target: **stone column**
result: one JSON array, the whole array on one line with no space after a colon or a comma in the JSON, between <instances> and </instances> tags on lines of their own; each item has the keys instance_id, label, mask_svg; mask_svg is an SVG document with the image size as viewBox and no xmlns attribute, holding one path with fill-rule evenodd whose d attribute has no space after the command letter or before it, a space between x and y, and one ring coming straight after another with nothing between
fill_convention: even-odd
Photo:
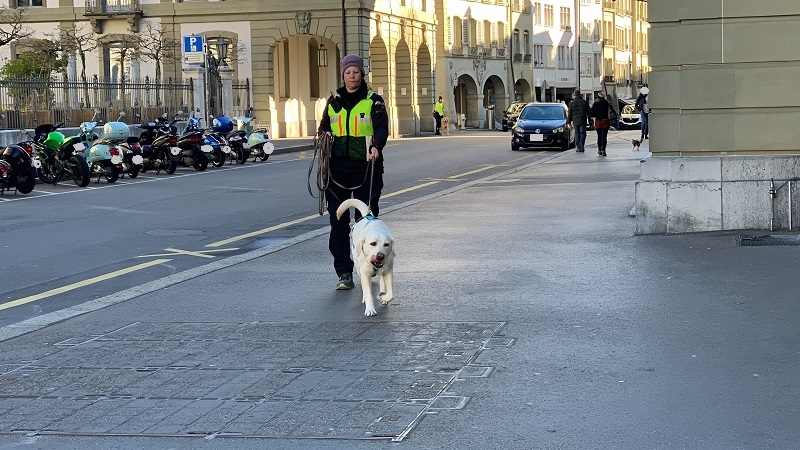
<instances>
[{"instance_id":1,"label":"stone column","mask_svg":"<svg viewBox=\"0 0 800 450\"><path fill-rule=\"evenodd\" d=\"M219 74L221 78L222 90L222 113L229 118L234 116L233 105L233 91L232 93L233 74L234 70L226 66L218 67Z\"/></svg>"},{"instance_id":2,"label":"stone column","mask_svg":"<svg viewBox=\"0 0 800 450\"><path fill-rule=\"evenodd\" d=\"M642 161L640 178L636 187L637 234L644 234L746 229L759 230L789 228L789 210L794 209L794 225L800 221L797 204L789 205L789 188L787 181L800 176L800 143L796 132L800 118L800 93L795 85L800 74L800 48L795 43L800 23L800 2L793 0L775 0L767 3L742 0L676 0L649 2L650 38L650 150L653 156ZM771 181L776 188L773 211L770 194ZM800 190L795 190L790 197L797 199Z\"/></svg>"},{"instance_id":3,"label":"stone column","mask_svg":"<svg viewBox=\"0 0 800 450\"><path fill-rule=\"evenodd\" d=\"M181 69L187 76L192 78L193 82L194 105L200 112L195 112L197 117L203 118L203 124L207 123L206 98L205 69L202 65L193 64Z\"/></svg>"}]
</instances>

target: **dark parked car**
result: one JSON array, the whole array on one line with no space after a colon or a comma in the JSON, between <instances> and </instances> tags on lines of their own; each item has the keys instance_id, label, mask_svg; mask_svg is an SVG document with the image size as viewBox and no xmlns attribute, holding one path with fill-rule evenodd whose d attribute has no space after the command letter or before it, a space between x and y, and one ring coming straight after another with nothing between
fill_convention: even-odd
<instances>
[{"instance_id":1,"label":"dark parked car","mask_svg":"<svg viewBox=\"0 0 800 450\"><path fill-rule=\"evenodd\" d=\"M503 132L507 131L514 126L520 111L528 104L525 102L512 102L507 109L503 112L502 125L502 130Z\"/></svg>"},{"instance_id":2,"label":"dark parked car","mask_svg":"<svg viewBox=\"0 0 800 450\"><path fill-rule=\"evenodd\" d=\"M515 151L525 147L559 148L565 150L575 147L575 131L572 125L566 121L568 110L566 105L559 103L529 103L522 110L515 125L512 129L511 149Z\"/></svg>"}]
</instances>

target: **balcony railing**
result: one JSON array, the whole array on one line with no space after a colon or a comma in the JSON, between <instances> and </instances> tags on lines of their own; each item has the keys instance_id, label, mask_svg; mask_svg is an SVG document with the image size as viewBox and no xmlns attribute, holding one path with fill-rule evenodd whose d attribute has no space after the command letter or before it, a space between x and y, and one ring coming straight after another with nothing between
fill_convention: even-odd
<instances>
[{"instance_id":1,"label":"balcony railing","mask_svg":"<svg viewBox=\"0 0 800 450\"><path fill-rule=\"evenodd\" d=\"M454 55L463 55L463 47L460 45L453 45L451 49L451 53Z\"/></svg>"},{"instance_id":2,"label":"balcony railing","mask_svg":"<svg viewBox=\"0 0 800 450\"><path fill-rule=\"evenodd\" d=\"M506 57L507 55L507 50L504 48L498 48L497 51L497 56L500 57Z\"/></svg>"},{"instance_id":3,"label":"balcony railing","mask_svg":"<svg viewBox=\"0 0 800 450\"><path fill-rule=\"evenodd\" d=\"M513 61L516 62L521 62L522 60L522 54L520 53L515 53L513 56Z\"/></svg>"},{"instance_id":4,"label":"balcony railing","mask_svg":"<svg viewBox=\"0 0 800 450\"><path fill-rule=\"evenodd\" d=\"M86 15L99 14L107 15L112 14L134 14L141 11L140 2L139 0L85 0Z\"/></svg>"},{"instance_id":5,"label":"balcony railing","mask_svg":"<svg viewBox=\"0 0 800 450\"><path fill-rule=\"evenodd\" d=\"M524 62L528 63L532 61L532 56L531 54L527 54L525 55L524 56Z\"/></svg>"},{"instance_id":6,"label":"balcony railing","mask_svg":"<svg viewBox=\"0 0 800 450\"><path fill-rule=\"evenodd\" d=\"M469 46L469 55L474 56L478 55L481 53L482 47L475 46L471 46L470 48Z\"/></svg>"}]
</instances>

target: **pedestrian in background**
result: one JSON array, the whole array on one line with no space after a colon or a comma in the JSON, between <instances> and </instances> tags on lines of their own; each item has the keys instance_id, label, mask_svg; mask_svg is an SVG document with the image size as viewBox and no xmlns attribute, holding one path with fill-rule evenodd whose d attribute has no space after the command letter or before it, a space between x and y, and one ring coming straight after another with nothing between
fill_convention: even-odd
<instances>
[{"instance_id":1,"label":"pedestrian in background","mask_svg":"<svg viewBox=\"0 0 800 450\"><path fill-rule=\"evenodd\" d=\"M589 103L583 97L579 89L576 89L573 94L573 98L568 107L568 116L567 121L572 123L576 132L576 144L577 148L576 152L584 152L587 129L589 121Z\"/></svg>"},{"instance_id":2,"label":"pedestrian in background","mask_svg":"<svg viewBox=\"0 0 800 450\"><path fill-rule=\"evenodd\" d=\"M433 114L436 122L435 131L435 135L441 135L441 129L442 119L444 116L444 112L443 97L439 96L434 108Z\"/></svg>"},{"instance_id":3,"label":"pedestrian in background","mask_svg":"<svg viewBox=\"0 0 800 450\"><path fill-rule=\"evenodd\" d=\"M330 160L326 175L328 184L325 194L331 227L329 249L334 259L334 267L339 278L335 290L348 290L354 287L352 275L354 264L351 258L349 238L350 226L350 214L347 210L340 219L336 219L336 211L343 201L352 197L361 200L368 205L373 216L377 217L379 213L378 203L383 185L384 159L382 153L388 139L389 123L384 101L381 96L371 91L364 80L365 72L363 58L351 53L340 60L340 71L344 84L329 98L317 132L333 138ZM360 214L356 209L355 220L360 219Z\"/></svg>"},{"instance_id":4,"label":"pedestrian in background","mask_svg":"<svg viewBox=\"0 0 800 450\"><path fill-rule=\"evenodd\" d=\"M636 101L635 106L640 112L641 126L641 132L642 132L640 140L649 139L649 114L650 112L648 95L650 89L646 86L640 89L640 93Z\"/></svg>"},{"instance_id":5,"label":"pedestrian in background","mask_svg":"<svg viewBox=\"0 0 800 450\"><path fill-rule=\"evenodd\" d=\"M607 137L611 122L610 118L617 114L611 104L605 98L604 94L601 92L597 94L597 98L591 108L590 114L593 119L593 126L597 133L598 156L607 156L606 152L607 142Z\"/></svg>"}]
</instances>

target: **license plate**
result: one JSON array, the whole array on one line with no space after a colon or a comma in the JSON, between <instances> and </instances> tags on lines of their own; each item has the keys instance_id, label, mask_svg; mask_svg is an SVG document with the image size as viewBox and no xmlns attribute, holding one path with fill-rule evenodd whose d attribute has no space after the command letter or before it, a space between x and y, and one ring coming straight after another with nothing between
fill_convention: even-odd
<instances>
[{"instance_id":1,"label":"license plate","mask_svg":"<svg viewBox=\"0 0 800 450\"><path fill-rule=\"evenodd\" d=\"M250 149L250 147L248 143L243 143L242 145L243 149Z\"/></svg>"},{"instance_id":2,"label":"license plate","mask_svg":"<svg viewBox=\"0 0 800 450\"><path fill-rule=\"evenodd\" d=\"M533 134L529 135L529 140L532 142L539 142L543 141L543 135L541 134Z\"/></svg>"},{"instance_id":3,"label":"license plate","mask_svg":"<svg viewBox=\"0 0 800 450\"><path fill-rule=\"evenodd\" d=\"M202 145L201 148L202 151L206 153L210 153L213 149L214 148L210 145Z\"/></svg>"},{"instance_id":4,"label":"license plate","mask_svg":"<svg viewBox=\"0 0 800 450\"><path fill-rule=\"evenodd\" d=\"M73 144L73 146L74 150L79 152L85 149L85 145L82 143L75 143L77 144Z\"/></svg>"}]
</instances>

